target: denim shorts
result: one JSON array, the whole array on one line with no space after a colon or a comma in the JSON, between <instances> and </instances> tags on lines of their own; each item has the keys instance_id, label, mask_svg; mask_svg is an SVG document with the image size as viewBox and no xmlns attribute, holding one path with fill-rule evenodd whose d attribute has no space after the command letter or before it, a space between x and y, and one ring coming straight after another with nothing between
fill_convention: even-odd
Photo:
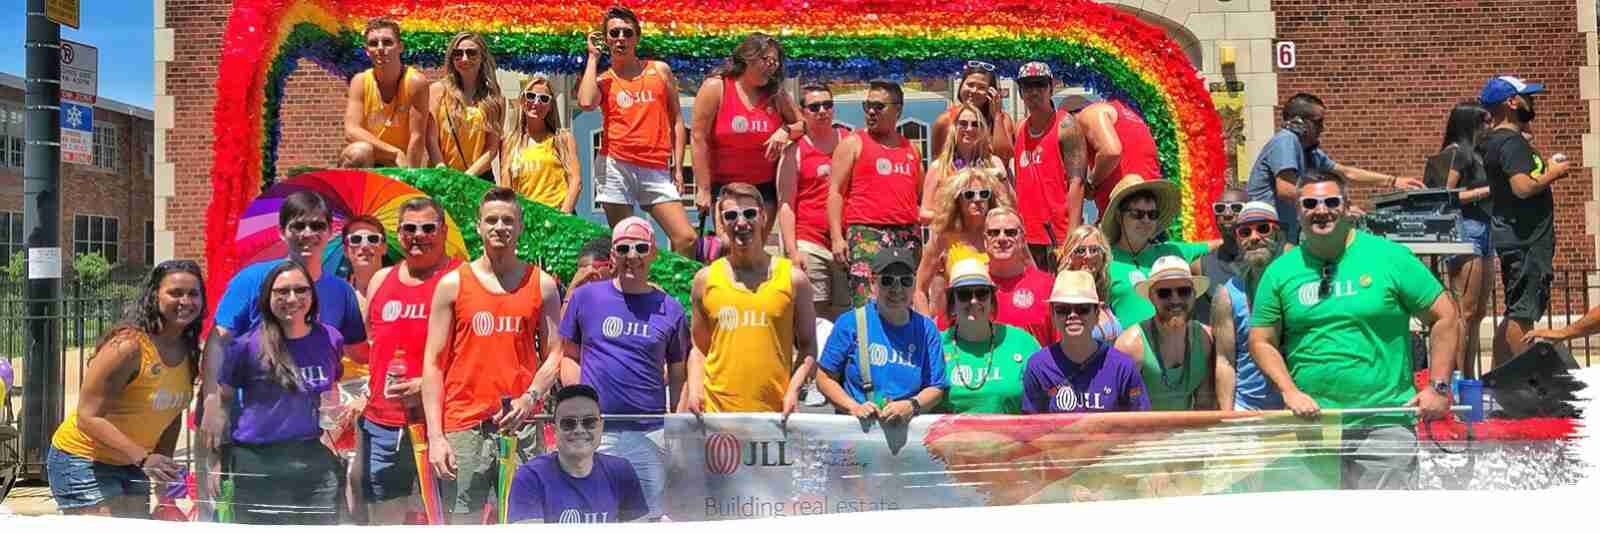
<instances>
[{"instance_id":1,"label":"denim shorts","mask_svg":"<svg viewBox=\"0 0 1600 533\"><path fill-rule=\"evenodd\" d=\"M1486 222L1461 217L1459 227L1459 237L1462 242L1468 242L1473 245L1474 253L1458 255L1449 258L1449 262L1453 264L1475 258L1482 257L1491 257L1495 255L1490 235L1489 226Z\"/></svg>"},{"instance_id":2,"label":"denim shorts","mask_svg":"<svg viewBox=\"0 0 1600 533\"><path fill-rule=\"evenodd\" d=\"M53 498L59 509L72 509L97 506L108 503L111 499L124 496L148 498L151 493L150 481L140 468L130 465L111 465L75 455L50 447L46 461L47 476Z\"/></svg>"}]
</instances>

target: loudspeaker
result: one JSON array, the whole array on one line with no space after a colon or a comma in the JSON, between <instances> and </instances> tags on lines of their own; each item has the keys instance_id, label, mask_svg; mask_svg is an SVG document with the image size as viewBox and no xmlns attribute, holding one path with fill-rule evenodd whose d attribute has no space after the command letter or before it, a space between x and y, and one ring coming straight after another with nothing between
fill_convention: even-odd
<instances>
[{"instance_id":1,"label":"loudspeaker","mask_svg":"<svg viewBox=\"0 0 1600 533\"><path fill-rule=\"evenodd\" d=\"M1586 386L1568 372L1579 367L1566 349L1546 342L1538 342L1507 362L1482 376L1483 386L1491 392L1499 407L1490 417L1513 419L1544 417L1576 418L1581 414L1575 393Z\"/></svg>"}]
</instances>

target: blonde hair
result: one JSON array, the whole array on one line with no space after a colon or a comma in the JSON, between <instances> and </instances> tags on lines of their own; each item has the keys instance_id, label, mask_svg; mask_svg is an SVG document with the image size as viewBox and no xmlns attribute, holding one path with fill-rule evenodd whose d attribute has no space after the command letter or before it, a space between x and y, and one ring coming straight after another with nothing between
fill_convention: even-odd
<instances>
[{"instance_id":1,"label":"blonde hair","mask_svg":"<svg viewBox=\"0 0 1600 533\"><path fill-rule=\"evenodd\" d=\"M503 117L505 103L496 75L497 69L494 58L485 41L479 34L469 32L455 34L446 49L445 66L446 75L441 80L447 89L440 103L449 117L455 117L457 124L465 120L460 109L468 100L477 100L476 106L484 117L484 126L499 131ZM456 70L452 55L461 42L470 40L479 46L480 54L478 95L465 95L463 89L464 81L461 73ZM440 128L450 128L451 124L445 123ZM470 165L471 161L465 162Z\"/></svg>"},{"instance_id":2,"label":"blonde hair","mask_svg":"<svg viewBox=\"0 0 1600 533\"><path fill-rule=\"evenodd\" d=\"M1096 291L1105 299L1111 282L1109 272L1110 253L1109 241L1106 236L1097 226L1089 224L1081 224L1068 234L1064 242L1055 252L1058 268L1058 272L1068 270L1068 260L1073 250L1086 241L1091 237L1097 237L1103 249L1105 260L1098 272L1092 272L1096 285Z\"/></svg>"},{"instance_id":3,"label":"blonde hair","mask_svg":"<svg viewBox=\"0 0 1600 533\"><path fill-rule=\"evenodd\" d=\"M963 220L963 211L960 207L960 193L975 186L982 186L991 190L990 211L1003 208L1009 210L1016 206L1016 201L1010 188L1002 178L1003 170L995 169L966 168L944 180L935 191L936 198L944 200L935 205L935 213L930 228L937 234L954 234L963 232L967 229Z\"/></svg>"},{"instance_id":4,"label":"blonde hair","mask_svg":"<svg viewBox=\"0 0 1600 533\"><path fill-rule=\"evenodd\" d=\"M523 82L518 97L513 100L510 106L515 118L514 126L504 139L501 155L503 165L505 169L505 179L510 180L516 176L521 163L516 153L528 142L526 111L529 104L526 100L525 94L536 87L543 86L551 98L551 110L545 114L543 121L546 129L554 139L553 144L557 159L565 165L566 159L566 146L563 138L571 133L562 126L555 100L557 93L552 83L546 75L535 73Z\"/></svg>"},{"instance_id":5,"label":"blonde hair","mask_svg":"<svg viewBox=\"0 0 1600 533\"><path fill-rule=\"evenodd\" d=\"M992 134L986 118L982 111L969 103L963 103L957 107L947 134L947 138L938 157L937 162L945 171L947 175L957 170L954 165L959 142L959 132L955 124L964 112L971 111L978 119L978 135L979 141L976 154L973 161L965 161L967 168L987 168L993 166Z\"/></svg>"}]
</instances>

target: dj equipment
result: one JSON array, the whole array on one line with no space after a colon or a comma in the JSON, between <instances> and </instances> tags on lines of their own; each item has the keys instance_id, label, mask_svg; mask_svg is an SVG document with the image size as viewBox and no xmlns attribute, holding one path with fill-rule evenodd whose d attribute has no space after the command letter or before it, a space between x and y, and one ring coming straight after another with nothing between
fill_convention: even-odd
<instances>
[{"instance_id":1,"label":"dj equipment","mask_svg":"<svg viewBox=\"0 0 1600 533\"><path fill-rule=\"evenodd\" d=\"M1359 220L1358 225L1367 231L1396 242L1459 242L1458 226L1460 221L1459 189L1434 188L1403 191L1381 195L1375 198L1376 209Z\"/></svg>"}]
</instances>

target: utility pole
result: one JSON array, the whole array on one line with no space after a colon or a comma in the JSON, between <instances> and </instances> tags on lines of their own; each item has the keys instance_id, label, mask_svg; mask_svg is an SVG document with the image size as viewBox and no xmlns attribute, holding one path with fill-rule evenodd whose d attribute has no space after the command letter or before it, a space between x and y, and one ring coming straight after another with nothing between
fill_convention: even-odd
<instances>
[{"instance_id":1,"label":"utility pole","mask_svg":"<svg viewBox=\"0 0 1600 533\"><path fill-rule=\"evenodd\" d=\"M32 467L42 465L49 440L63 416L63 378L59 331L61 251L59 241L60 101L60 26L46 17L46 0L27 0L26 38L24 192L24 229L29 260L26 293L25 377L23 395L22 464Z\"/></svg>"}]
</instances>

